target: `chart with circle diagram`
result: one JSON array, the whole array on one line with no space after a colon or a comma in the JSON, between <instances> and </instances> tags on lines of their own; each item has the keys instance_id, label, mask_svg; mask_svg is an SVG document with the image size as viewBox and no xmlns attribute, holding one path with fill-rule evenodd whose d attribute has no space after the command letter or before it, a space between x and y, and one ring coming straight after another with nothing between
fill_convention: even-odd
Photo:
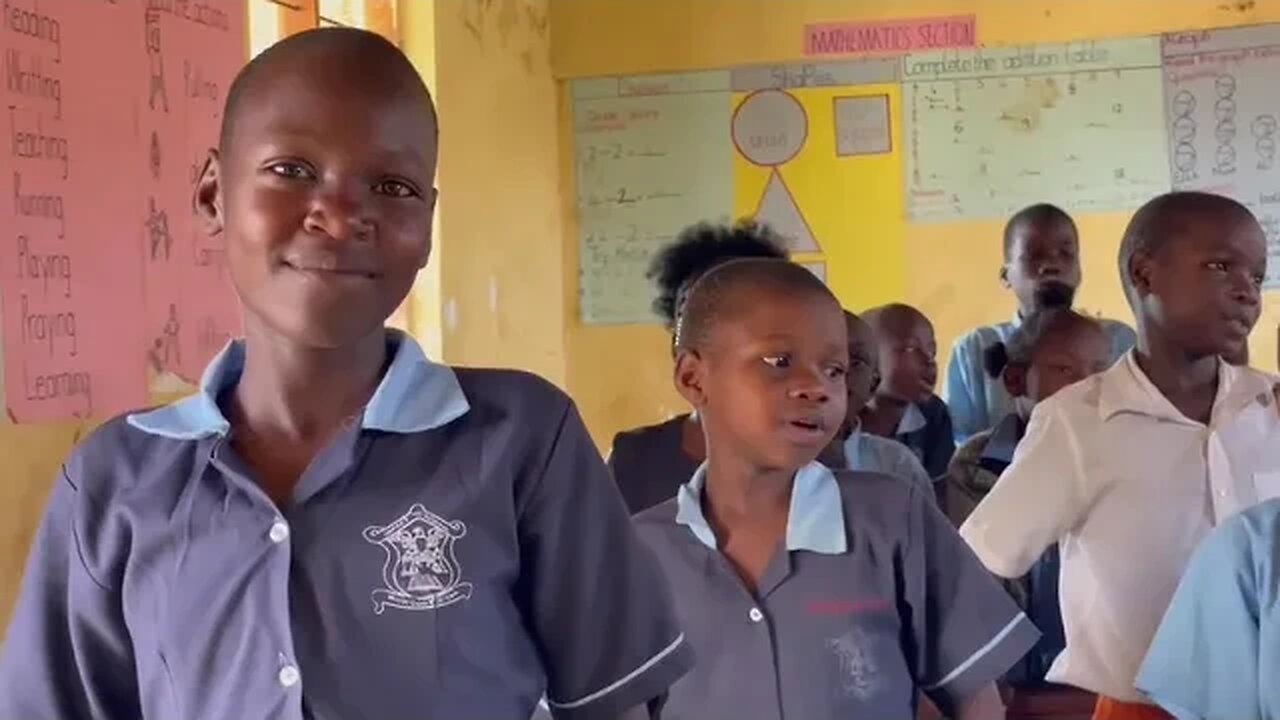
<instances>
[{"instance_id":1,"label":"chart with circle diagram","mask_svg":"<svg viewBox=\"0 0 1280 720\"><path fill-rule=\"evenodd\" d=\"M1277 162L1277 136L1280 129L1280 101L1275 92L1274 78L1280 75L1280 27L1272 25L1168 36L1162 46L1171 179L1175 189L1208 191L1228 195L1247 205L1258 217L1268 236L1269 269L1265 287L1280 288L1280 166Z\"/></svg>"},{"instance_id":2,"label":"chart with circle diagram","mask_svg":"<svg viewBox=\"0 0 1280 720\"><path fill-rule=\"evenodd\" d=\"M737 107L732 119L731 133L736 150L752 164L770 169L770 175L753 218L771 227L788 240L792 253L821 253L822 249L795 196L788 186L784 176L784 166L802 152L808 137L808 117L800 101L785 90L767 89L753 92Z\"/></svg>"}]
</instances>

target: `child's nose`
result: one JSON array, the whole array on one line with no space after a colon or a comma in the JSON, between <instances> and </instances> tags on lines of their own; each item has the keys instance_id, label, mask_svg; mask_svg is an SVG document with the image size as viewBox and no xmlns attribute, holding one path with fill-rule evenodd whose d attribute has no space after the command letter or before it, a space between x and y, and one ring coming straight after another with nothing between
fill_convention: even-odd
<instances>
[{"instance_id":1,"label":"child's nose","mask_svg":"<svg viewBox=\"0 0 1280 720\"><path fill-rule=\"evenodd\" d=\"M351 188L330 187L318 190L314 198L304 223L308 231L327 235L336 240L342 241L366 239L371 230L371 223L366 211L366 204L360 196L359 191Z\"/></svg>"},{"instance_id":2,"label":"child's nose","mask_svg":"<svg viewBox=\"0 0 1280 720\"><path fill-rule=\"evenodd\" d=\"M1235 300L1240 304L1252 307L1260 305L1260 290L1256 284L1251 280L1243 283L1237 283L1233 291Z\"/></svg>"},{"instance_id":3,"label":"child's nose","mask_svg":"<svg viewBox=\"0 0 1280 720\"><path fill-rule=\"evenodd\" d=\"M800 371L791 387L791 393L794 398L807 400L822 403L828 401L832 395L831 382L819 371Z\"/></svg>"}]
</instances>

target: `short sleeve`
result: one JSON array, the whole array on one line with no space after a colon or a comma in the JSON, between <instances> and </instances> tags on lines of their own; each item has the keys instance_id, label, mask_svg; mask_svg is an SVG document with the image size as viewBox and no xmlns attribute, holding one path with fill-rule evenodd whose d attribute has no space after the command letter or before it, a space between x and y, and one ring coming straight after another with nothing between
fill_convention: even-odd
<instances>
[{"instance_id":1,"label":"short sleeve","mask_svg":"<svg viewBox=\"0 0 1280 720\"><path fill-rule=\"evenodd\" d=\"M1025 436L1018 446L1011 464L1001 475L999 480L961 526L960 533L990 571L1005 578L1016 578L1025 574L1049 546L1056 542L1079 521L1090 499L1081 471L1075 431L1064 415L1056 396L1039 404L1033 413Z\"/></svg>"},{"instance_id":2,"label":"short sleeve","mask_svg":"<svg viewBox=\"0 0 1280 720\"><path fill-rule=\"evenodd\" d=\"M677 624L668 586L652 553L638 540L623 501L573 405L567 399L548 457L519 521L526 611L546 665L548 706L556 720L614 719L625 710L661 699L668 688L692 666L692 654Z\"/></svg>"},{"instance_id":3,"label":"short sleeve","mask_svg":"<svg viewBox=\"0 0 1280 720\"><path fill-rule=\"evenodd\" d=\"M985 403L985 395L982 383L983 377L974 377L975 357L977 370L981 371L979 339L975 332L963 337L954 344L947 368L944 389L944 397L950 412L953 425L954 444L962 444L971 436L989 427Z\"/></svg>"},{"instance_id":4,"label":"short sleeve","mask_svg":"<svg viewBox=\"0 0 1280 720\"><path fill-rule=\"evenodd\" d=\"M918 686L945 712L953 712L982 687L997 680L1035 645L1040 633L974 555L941 512L918 495L913 497L906 563L905 598L911 609L911 638L914 649L914 665Z\"/></svg>"},{"instance_id":5,"label":"short sleeve","mask_svg":"<svg viewBox=\"0 0 1280 720\"><path fill-rule=\"evenodd\" d=\"M1237 517L1210 535L1194 555L1151 646L1136 683L1137 688L1181 720L1210 720L1264 717L1260 704L1260 651L1259 590L1251 541L1244 518Z\"/></svg>"},{"instance_id":6,"label":"short sleeve","mask_svg":"<svg viewBox=\"0 0 1280 720\"><path fill-rule=\"evenodd\" d=\"M91 575L85 564L83 543L97 543L98 522L85 522L77 512L80 494L65 470L58 476L30 554L14 614L0 656L0 718L19 718L73 720L131 720L142 716L133 653L122 610L121 592ZM106 555L103 547L87 549L91 556Z\"/></svg>"}]
</instances>

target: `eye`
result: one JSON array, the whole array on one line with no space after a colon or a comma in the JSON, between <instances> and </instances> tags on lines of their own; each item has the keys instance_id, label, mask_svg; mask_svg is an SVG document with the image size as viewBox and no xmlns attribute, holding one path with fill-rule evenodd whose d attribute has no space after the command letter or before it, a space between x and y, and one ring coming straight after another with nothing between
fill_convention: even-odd
<instances>
[{"instance_id":1,"label":"eye","mask_svg":"<svg viewBox=\"0 0 1280 720\"><path fill-rule=\"evenodd\" d=\"M267 168L268 171L282 178L300 180L313 179L315 175L312 170L302 163L291 161L281 161L270 164Z\"/></svg>"},{"instance_id":2,"label":"eye","mask_svg":"<svg viewBox=\"0 0 1280 720\"><path fill-rule=\"evenodd\" d=\"M785 369L791 367L791 356L784 354L775 355L765 356L763 359L764 363L776 369Z\"/></svg>"},{"instance_id":3,"label":"eye","mask_svg":"<svg viewBox=\"0 0 1280 720\"><path fill-rule=\"evenodd\" d=\"M374 187L374 192L391 197L402 198L416 197L421 194L412 186L406 182L392 179L388 179L377 183Z\"/></svg>"},{"instance_id":4,"label":"eye","mask_svg":"<svg viewBox=\"0 0 1280 720\"><path fill-rule=\"evenodd\" d=\"M1227 263L1219 261L1210 261L1205 264L1205 267L1216 272L1228 272L1228 267Z\"/></svg>"},{"instance_id":5,"label":"eye","mask_svg":"<svg viewBox=\"0 0 1280 720\"><path fill-rule=\"evenodd\" d=\"M1265 274L1255 274L1251 277L1254 283L1258 288L1262 287L1266 279Z\"/></svg>"},{"instance_id":6,"label":"eye","mask_svg":"<svg viewBox=\"0 0 1280 720\"><path fill-rule=\"evenodd\" d=\"M848 369L841 365L834 365L827 368L827 375L829 379L840 379L846 377L848 373Z\"/></svg>"}]
</instances>

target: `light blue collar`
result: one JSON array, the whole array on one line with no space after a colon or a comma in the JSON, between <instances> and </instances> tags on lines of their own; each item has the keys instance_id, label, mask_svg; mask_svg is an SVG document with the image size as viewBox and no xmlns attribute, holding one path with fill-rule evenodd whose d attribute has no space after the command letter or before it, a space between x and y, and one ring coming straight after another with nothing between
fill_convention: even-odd
<instances>
[{"instance_id":1,"label":"light blue collar","mask_svg":"<svg viewBox=\"0 0 1280 720\"><path fill-rule=\"evenodd\" d=\"M922 429L927 425L927 421L923 413L915 403L909 403L901 419L895 434L899 436L905 435L916 431Z\"/></svg>"},{"instance_id":2,"label":"light blue collar","mask_svg":"<svg viewBox=\"0 0 1280 720\"><path fill-rule=\"evenodd\" d=\"M842 501L837 481L831 470L819 463L813 462L798 471L793 482L786 534L786 547L787 551L804 550L825 554L841 554L848 550ZM676 522L687 527L707 548L718 549L718 543L702 511L701 503L708 465L704 463L695 473L692 479L678 490Z\"/></svg>"},{"instance_id":3,"label":"light blue collar","mask_svg":"<svg viewBox=\"0 0 1280 720\"><path fill-rule=\"evenodd\" d=\"M469 411L469 404L452 369L430 361L413 338L399 331L388 329L388 342L394 355L387 371L363 413L361 424L363 429L403 434L426 431L449 423ZM238 382L245 364L245 346L243 340L235 340L228 344L208 366L201 380L199 392L176 403L151 411L130 415L127 419L130 425L149 433L177 440L192 440L229 433L230 425L218 405L219 396Z\"/></svg>"}]
</instances>

